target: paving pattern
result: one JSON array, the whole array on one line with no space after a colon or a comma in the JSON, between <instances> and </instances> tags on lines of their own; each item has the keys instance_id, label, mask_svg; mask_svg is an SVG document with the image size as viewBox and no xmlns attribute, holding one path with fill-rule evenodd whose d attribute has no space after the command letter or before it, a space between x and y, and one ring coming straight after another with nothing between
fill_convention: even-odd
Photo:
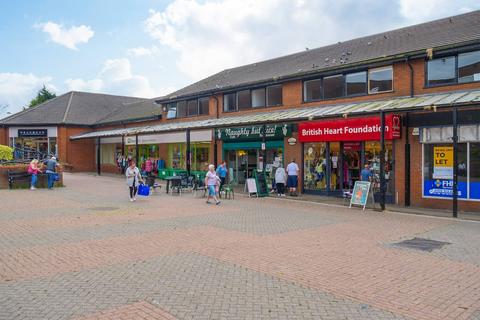
<instances>
[{"instance_id":1,"label":"paving pattern","mask_svg":"<svg viewBox=\"0 0 480 320\"><path fill-rule=\"evenodd\" d=\"M235 200L226 200L219 206L209 205L190 194L172 196L161 193L129 203L124 181L116 177L96 177L84 174L69 174L65 179L67 187L51 191L39 190L32 192L28 190L0 191L0 319L165 319L478 319L480 314L480 223L387 213L363 212L359 210L279 199L251 199L239 197ZM416 237L452 243L431 252L400 248L392 244Z\"/></svg>"}]
</instances>

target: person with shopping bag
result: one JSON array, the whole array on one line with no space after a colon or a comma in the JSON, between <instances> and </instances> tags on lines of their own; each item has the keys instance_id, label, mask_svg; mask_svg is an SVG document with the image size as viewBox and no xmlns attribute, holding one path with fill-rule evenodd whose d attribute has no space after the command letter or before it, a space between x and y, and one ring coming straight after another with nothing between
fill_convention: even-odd
<instances>
[{"instance_id":1,"label":"person with shopping bag","mask_svg":"<svg viewBox=\"0 0 480 320\"><path fill-rule=\"evenodd\" d=\"M130 165L126 170L125 173L128 187L129 187L130 196L130 200L131 202L136 201L136 197L139 186L141 182L143 185L143 180L141 176L140 171L136 165L135 161L131 160Z\"/></svg>"}]
</instances>

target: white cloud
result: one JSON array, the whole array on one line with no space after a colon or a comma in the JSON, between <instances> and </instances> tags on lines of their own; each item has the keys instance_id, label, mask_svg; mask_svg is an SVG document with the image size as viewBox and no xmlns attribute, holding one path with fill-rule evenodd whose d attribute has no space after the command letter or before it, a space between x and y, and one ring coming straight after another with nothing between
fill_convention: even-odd
<instances>
[{"instance_id":1,"label":"white cloud","mask_svg":"<svg viewBox=\"0 0 480 320\"><path fill-rule=\"evenodd\" d=\"M130 61L126 58L121 58L117 59L110 59L106 60L102 69L95 79L88 80L80 79L67 79L65 82L69 90L97 92L149 98L151 97L155 97L161 94L158 90L154 90L150 84L149 80L145 76L137 75L132 73Z\"/></svg>"},{"instance_id":2,"label":"white cloud","mask_svg":"<svg viewBox=\"0 0 480 320\"><path fill-rule=\"evenodd\" d=\"M46 76L40 77L33 74L9 73L0 73L0 106L8 105L8 108L0 108L0 118L8 114L6 112L14 113L19 111L31 101L36 95L39 89L44 85L52 92L58 92L57 88L51 83L52 79L50 76Z\"/></svg>"},{"instance_id":3,"label":"white cloud","mask_svg":"<svg viewBox=\"0 0 480 320\"><path fill-rule=\"evenodd\" d=\"M94 32L90 26L81 25L79 26L73 26L68 29L62 25L49 21L48 22L36 25L34 26L39 28L50 36L50 40L66 47L73 50L78 50L77 45L79 44L86 43L94 36Z\"/></svg>"},{"instance_id":4,"label":"white cloud","mask_svg":"<svg viewBox=\"0 0 480 320\"><path fill-rule=\"evenodd\" d=\"M444 0L424 0L420 1L416 0L400 0L400 11L401 15L408 19L409 24L421 23L427 21L472 11L479 8L479 4L478 0L462 0L458 1Z\"/></svg>"},{"instance_id":5,"label":"white cloud","mask_svg":"<svg viewBox=\"0 0 480 320\"><path fill-rule=\"evenodd\" d=\"M334 4L330 1L318 0L243 0L175 0L162 11L150 10L149 15L144 24L146 32L163 46L176 53L175 62L178 69L191 80L199 80L223 69L237 66L304 50L305 47L314 48L419 22L463 12L469 8L478 8L479 4L471 5L474 1L464 0L453 1L439 0L441 5L435 0L418 1L414 0L400 0L388 2L372 0L336 0Z\"/></svg>"},{"instance_id":6,"label":"white cloud","mask_svg":"<svg viewBox=\"0 0 480 320\"><path fill-rule=\"evenodd\" d=\"M158 48L155 46L150 47L152 48L139 47L131 48L127 49L127 55L135 57L141 57L152 56L158 52Z\"/></svg>"}]
</instances>

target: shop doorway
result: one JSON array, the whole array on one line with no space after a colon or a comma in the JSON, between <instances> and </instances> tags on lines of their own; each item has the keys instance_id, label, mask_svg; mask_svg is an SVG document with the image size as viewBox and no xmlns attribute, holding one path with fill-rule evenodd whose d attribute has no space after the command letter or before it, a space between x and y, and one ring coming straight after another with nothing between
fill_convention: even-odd
<instances>
[{"instance_id":1,"label":"shop doorway","mask_svg":"<svg viewBox=\"0 0 480 320\"><path fill-rule=\"evenodd\" d=\"M227 165L231 170L230 181L235 180L237 183L244 184L247 178L251 178L253 175L253 170L256 170L258 165L257 160L259 156L257 149L243 149L239 150L228 150L226 158L228 162Z\"/></svg>"}]
</instances>

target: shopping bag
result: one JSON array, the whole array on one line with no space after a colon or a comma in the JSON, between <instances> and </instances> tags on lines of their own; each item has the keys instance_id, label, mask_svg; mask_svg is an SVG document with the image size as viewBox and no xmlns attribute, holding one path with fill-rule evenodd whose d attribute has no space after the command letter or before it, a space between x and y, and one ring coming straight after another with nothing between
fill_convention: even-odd
<instances>
[{"instance_id":1,"label":"shopping bag","mask_svg":"<svg viewBox=\"0 0 480 320\"><path fill-rule=\"evenodd\" d=\"M138 195L141 196L149 196L150 192L150 190L149 186L148 186L144 184L140 184L138 188Z\"/></svg>"}]
</instances>

